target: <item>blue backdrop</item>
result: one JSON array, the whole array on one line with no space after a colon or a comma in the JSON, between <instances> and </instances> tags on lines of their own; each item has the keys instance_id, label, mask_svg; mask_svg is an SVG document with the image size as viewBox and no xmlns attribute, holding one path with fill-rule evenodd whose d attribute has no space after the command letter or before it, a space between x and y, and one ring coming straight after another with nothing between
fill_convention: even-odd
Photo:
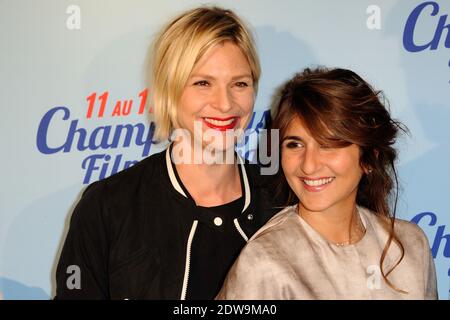
<instances>
[{"instance_id":1,"label":"blue backdrop","mask_svg":"<svg viewBox=\"0 0 450 320\"><path fill-rule=\"evenodd\" d=\"M152 90L145 85L146 57L148 46L154 34L169 18L186 9L203 3L199 1L158 1L136 0L124 1L90 0L52 1L1 0L0 5L0 104L2 113L0 131L1 162L0 207L0 296L6 299L47 299L54 295L54 273L72 209L85 185L122 169L165 147L148 143L153 133L152 110L148 103L148 95ZM244 1L217 1L216 4L233 9L253 26L262 62L263 73L252 125L253 130L261 125L275 87L305 66L320 65L353 69L386 94L390 102L392 113L409 127L412 135L397 142L400 152L399 169L402 189L398 216L418 223L427 234L437 267L440 299L449 299L450 216L447 208L450 148L450 127L447 123L450 118L450 34L450 1L352 0L342 1L248 0ZM253 147L256 139L250 139Z\"/></svg>"}]
</instances>

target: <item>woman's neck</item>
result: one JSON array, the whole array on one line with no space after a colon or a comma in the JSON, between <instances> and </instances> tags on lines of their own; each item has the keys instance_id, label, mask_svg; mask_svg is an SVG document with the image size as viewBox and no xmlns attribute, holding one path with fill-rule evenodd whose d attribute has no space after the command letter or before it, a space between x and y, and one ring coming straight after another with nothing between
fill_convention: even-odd
<instances>
[{"instance_id":1,"label":"woman's neck","mask_svg":"<svg viewBox=\"0 0 450 320\"><path fill-rule=\"evenodd\" d=\"M190 194L198 206L210 207L224 204L240 198L242 194L239 171L237 163L229 164L189 164L181 163L175 165L178 174L183 184Z\"/></svg>"},{"instance_id":2,"label":"woman's neck","mask_svg":"<svg viewBox=\"0 0 450 320\"><path fill-rule=\"evenodd\" d=\"M363 237L365 230L356 208L356 202L350 198L349 200L339 205L336 205L324 211L311 211L306 208L300 203L299 206L299 214L303 219L326 239L330 242L340 246L346 245L358 242Z\"/></svg>"}]
</instances>

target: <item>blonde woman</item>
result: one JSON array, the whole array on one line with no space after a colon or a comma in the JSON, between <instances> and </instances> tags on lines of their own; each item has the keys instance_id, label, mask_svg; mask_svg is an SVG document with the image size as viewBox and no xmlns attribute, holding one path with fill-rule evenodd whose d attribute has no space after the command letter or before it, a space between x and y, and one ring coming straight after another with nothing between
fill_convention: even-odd
<instances>
[{"instance_id":1,"label":"blonde woman","mask_svg":"<svg viewBox=\"0 0 450 320\"><path fill-rule=\"evenodd\" d=\"M151 156L125 171L89 186L75 209L56 273L58 299L211 299L216 295L229 268L248 239L270 216L270 211L265 211L265 202L269 198L259 182L259 172L242 161L234 152L234 145L239 135L233 133L246 128L252 114L260 73L259 61L250 32L241 19L231 11L215 7L201 7L186 12L169 22L157 37L154 47L152 69L152 88L158 137L174 141L165 151ZM81 286L69 288L71 265L80 269ZM203 161L202 156L214 157L231 151L231 156L225 162Z\"/></svg>"}]
</instances>

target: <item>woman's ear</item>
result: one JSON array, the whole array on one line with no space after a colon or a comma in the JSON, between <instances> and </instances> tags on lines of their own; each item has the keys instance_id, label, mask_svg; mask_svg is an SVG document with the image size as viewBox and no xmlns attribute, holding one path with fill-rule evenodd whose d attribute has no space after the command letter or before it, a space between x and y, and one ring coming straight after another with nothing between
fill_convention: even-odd
<instances>
[{"instance_id":1,"label":"woman's ear","mask_svg":"<svg viewBox=\"0 0 450 320\"><path fill-rule=\"evenodd\" d=\"M378 149L374 149L373 151L376 159L378 159L379 154L379 150Z\"/></svg>"},{"instance_id":2,"label":"woman's ear","mask_svg":"<svg viewBox=\"0 0 450 320\"><path fill-rule=\"evenodd\" d=\"M363 168L363 170L366 175L370 175L372 173L373 169L370 167L366 167L368 168Z\"/></svg>"},{"instance_id":3,"label":"woman's ear","mask_svg":"<svg viewBox=\"0 0 450 320\"><path fill-rule=\"evenodd\" d=\"M371 154L371 156L369 159L373 157L374 155L375 159L378 159L379 155L379 150L377 149L373 149L371 150L364 150L366 151L361 150L360 166L362 170L365 175L370 175L373 171L373 167L370 165L363 162L367 162L363 160L366 157L363 157L363 153L362 152L366 153L367 152Z\"/></svg>"},{"instance_id":4,"label":"woman's ear","mask_svg":"<svg viewBox=\"0 0 450 320\"><path fill-rule=\"evenodd\" d=\"M366 164L362 163L360 165L362 170L365 175L367 175L371 174L373 170L371 166L370 166Z\"/></svg>"},{"instance_id":5,"label":"woman's ear","mask_svg":"<svg viewBox=\"0 0 450 320\"><path fill-rule=\"evenodd\" d=\"M366 165L362 165L364 173L367 175L370 175L371 174L373 170L372 166ZM379 150L377 149L373 149L373 155L374 155L377 160L379 156Z\"/></svg>"}]
</instances>

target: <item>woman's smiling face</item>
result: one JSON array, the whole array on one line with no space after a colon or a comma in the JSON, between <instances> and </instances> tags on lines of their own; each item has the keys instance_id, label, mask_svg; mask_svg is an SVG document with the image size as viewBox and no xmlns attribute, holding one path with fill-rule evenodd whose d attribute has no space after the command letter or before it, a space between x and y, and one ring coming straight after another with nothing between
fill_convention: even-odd
<instances>
[{"instance_id":1,"label":"woman's smiling face","mask_svg":"<svg viewBox=\"0 0 450 320\"><path fill-rule=\"evenodd\" d=\"M282 168L286 177L288 184L299 199L301 207L312 212L323 212L343 208L352 203L356 203L356 197L358 186L363 174L363 170L360 164L360 149L355 143L346 147L332 148L321 146L300 119L296 117L290 123L282 139L281 148Z\"/></svg>"},{"instance_id":2,"label":"woman's smiling face","mask_svg":"<svg viewBox=\"0 0 450 320\"><path fill-rule=\"evenodd\" d=\"M189 130L191 137L196 133L204 135L207 130L217 135L222 142L227 130L245 129L253 110L255 94L251 69L247 59L239 47L231 42L227 42L216 45L212 48L198 61L191 74L181 96L179 107L176 127ZM213 145L219 149L227 149L235 145L233 141L230 145L220 147L220 143ZM205 140L200 143L205 146ZM194 123L199 124L195 128Z\"/></svg>"}]
</instances>

